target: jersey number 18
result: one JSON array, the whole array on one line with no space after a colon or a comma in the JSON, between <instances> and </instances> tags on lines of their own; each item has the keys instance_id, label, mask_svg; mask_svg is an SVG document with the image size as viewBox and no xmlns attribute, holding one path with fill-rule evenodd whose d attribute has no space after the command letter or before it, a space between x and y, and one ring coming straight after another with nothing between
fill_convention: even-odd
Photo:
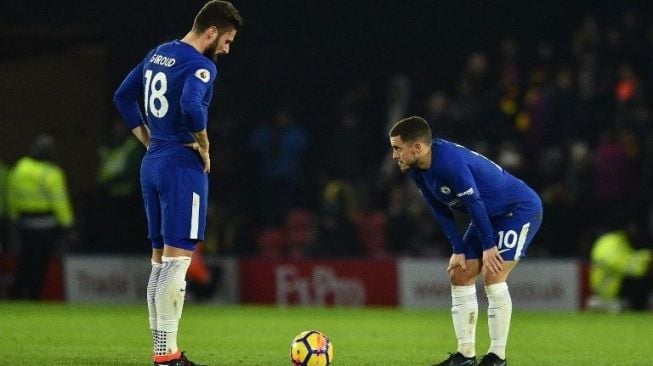
<instances>
[{"instance_id":1,"label":"jersey number 18","mask_svg":"<svg viewBox=\"0 0 653 366\"><path fill-rule=\"evenodd\" d=\"M166 75L162 72L158 72L153 76L152 70L146 70L144 75L145 79L144 102L145 114L148 115L150 110L154 116L158 118L163 118L167 113L169 106L168 102L165 96L167 89L167 80Z\"/></svg>"}]
</instances>

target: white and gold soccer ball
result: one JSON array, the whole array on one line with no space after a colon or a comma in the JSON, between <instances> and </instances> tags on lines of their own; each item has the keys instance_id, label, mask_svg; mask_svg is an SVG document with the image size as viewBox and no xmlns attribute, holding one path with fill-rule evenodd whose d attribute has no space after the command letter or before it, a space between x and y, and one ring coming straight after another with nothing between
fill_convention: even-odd
<instances>
[{"instance_id":1,"label":"white and gold soccer ball","mask_svg":"<svg viewBox=\"0 0 653 366\"><path fill-rule=\"evenodd\" d=\"M302 332L293 339L290 346L290 355L293 366L327 366L331 365L334 356L333 351L333 345L328 337L324 334L315 330L311 330Z\"/></svg>"}]
</instances>

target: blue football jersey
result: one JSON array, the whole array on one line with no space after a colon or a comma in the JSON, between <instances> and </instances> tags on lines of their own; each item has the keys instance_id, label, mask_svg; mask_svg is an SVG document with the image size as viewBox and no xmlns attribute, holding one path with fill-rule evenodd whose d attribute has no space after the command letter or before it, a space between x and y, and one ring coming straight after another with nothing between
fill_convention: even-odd
<instances>
[{"instance_id":1,"label":"blue football jersey","mask_svg":"<svg viewBox=\"0 0 653 366\"><path fill-rule=\"evenodd\" d=\"M141 63L134 68L116 91L114 98L117 107L129 127L133 128L146 123L151 131L151 144L146 155L150 157L165 156L169 155L182 144L195 141L190 132L197 132L206 128L208 108L212 95L214 81L217 75L217 69L214 63L189 44L176 40L160 45L148 53ZM144 118L137 103L142 99Z\"/></svg>"},{"instance_id":2,"label":"blue football jersey","mask_svg":"<svg viewBox=\"0 0 653 366\"><path fill-rule=\"evenodd\" d=\"M424 170L413 168L406 172L415 182L453 246L455 253L463 253L463 242L456 225L451 210L457 210L467 213L478 230L483 248L488 249L495 245L495 238L490 218L508 214L518 203L539 201L537 194L521 180L513 176L498 165L484 156L455 143L442 139L434 139L432 145L432 152L431 168Z\"/></svg>"},{"instance_id":3,"label":"blue football jersey","mask_svg":"<svg viewBox=\"0 0 653 366\"><path fill-rule=\"evenodd\" d=\"M203 171L203 161L197 152L183 145L194 141L193 133L206 129L208 109L217 72L215 64L189 44L176 40L159 45L151 51L127 76L114 94L114 103L130 129L146 124L150 130L151 140L141 166L141 185L148 222L148 232L153 248L160 249L166 244L193 251L197 241L204 238L208 197L208 177Z\"/></svg>"}]
</instances>

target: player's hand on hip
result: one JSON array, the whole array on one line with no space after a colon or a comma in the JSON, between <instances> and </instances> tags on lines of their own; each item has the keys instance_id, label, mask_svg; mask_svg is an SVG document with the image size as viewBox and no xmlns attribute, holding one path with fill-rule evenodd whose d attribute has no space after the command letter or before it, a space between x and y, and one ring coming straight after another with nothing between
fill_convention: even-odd
<instances>
[{"instance_id":1,"label":"player's hand on hip","mask_svg":"<svg viewBox=\"0 0 653 366\"><path fill-rule=\"evenodd\" d=\"M204 173L209 173L210 171L211 163L210 156L208 150L204 149L200 147L198 151L204 163Z\"/></svg>"},{"instance_id":2,"label":"player's hand on hip","mask_svg":"<svg viewBox=\"0 0 653 366\"><path fill-rule=\"evenodd\" d=\"M200 147L199 143L195 142L191 142L193 143L186 143L183 145L192 149L192 150L199 151Z\"/></svg>"},{"instance_id":3,"label":"player's hand on hip","mask_svg":"<svg viewBox=\"0 0 653 366\"><path fill-rule=\"evenodd\" d=\"M193 142L191 143L187 143L183 145L187 147L188 147L198 152L204 163L204 173L209 173L210 171L210 158L208 150L204 149L197 142Z\"/></svg>"},{"instance_id":4,"label":"player's hand on hip","mask_svg":"<svg viewBox=\"0 0 653 366\"><path fill-rule=\"evenodd\" d=\"M499 274L503 269L503 259L500 254L497 247L495 245L493 248L487 249L483 251L483 264L486 268L492 274Z\"/></svg>"},{"instance_id":5,"label":"player's hand on hip","mask_svg":"<svg viewBox=\"0 0 653 366\"><path fill-rule=\"evenodd\" d=\"M466 257L464 253L456 254L454 252L450 258L449 264L446 272L450 272L453 268L457 267L461 267L462 271L467 269L466 264Z\"/></svg>"}]
</instances>

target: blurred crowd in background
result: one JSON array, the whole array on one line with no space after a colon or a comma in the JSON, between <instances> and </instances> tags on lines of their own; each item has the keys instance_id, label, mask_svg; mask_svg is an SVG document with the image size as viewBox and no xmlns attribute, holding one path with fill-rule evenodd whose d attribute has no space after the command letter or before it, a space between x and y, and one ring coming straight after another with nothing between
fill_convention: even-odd
<instances>
[{"instance_id":1,"label":"blurred crowd in background","mask_svg":"<svg viewBox=\"0 0 653 366\"><path fill-rule=\"evenodd\" d=\"M461 143L492 159L534 187L544 200L545 221L530 256L563 257L586 257L595 236L636 219L649 238L639 245L649 245L653 227L653 116L651 90L653 83L653 25L635 12L626 10L615 24L603 24L590 14L584 17L561 47L543 41L534 45L523 45L513 38L502 38L498 44L489 46L494 52L471 51L462 63L451 89L433 89L424 81L429 70L411 70L391 76L380 89L377 80L363 80L349 86L339 98L330 101L335 111L333 124L325 129L308 128L302 119L311 116L290 100L281 103L271 115L253 126L237 120L217 120L210 125L217 169L211 175L212 196L205 251L226 255L280 257L334 257L445 256L450 252L448 243L412 183L401 174L390 156L387 131L396 120L415 114L425 116L437 136ZM117 122L114 138L103 152L116 147L127 150L122 180L130 180L129 203L120 206L113 190L128 181L105 181L100 171L103 207L116 211L112 217L124 217L123 209L132 212L139 204L137 176L141 150ZM93 219L93 227L85 229L92 242L115 241L111 236L115 222L100 232ZM128 229L132 232L144 231L143 222ZM126 248L147 248L137 243L124 243Z\"/></svg>"},{"instance_id":2,"label":"blurred crowd in background","mask_svg":"<svg viewBox=\"0 0 653 366\"><path fill-rule=\"evenodd\" d=\"M544 202L544 222L528 256L588 258L592 242L602 233L635 221L643 234L637 246L650 246L653 233L653 61L653 25L650 18L624 6L622 13L608 22L588 13L559 40L525 44L516 37L505 37L480 49L467 49L447 83L431 83L443 72L422 64L391 75L363 76L341 86L339 94L320 101L321 110L308 109L301 104L307 96L276 98L267 115L244 121L242 113L210 113L210 128L214 166L210 178L211 193L206 239L202 250L207 254L280 258L328 258L416 256L448 256L450 247L417 190L392 161L387 132L395 121L414 114L425 116L437 136L461 143L488 157L535 188ZM80 202L75 202L75 235L69 235L67 250L77 252L105 252L146 253L150 250L139 187L139 166L144 150L116 117L98 151L97 181ZM228 103L241 108L249 102L232 100L217 84L216 110ZM461 231L465 228L465 217L460 217Z\"/></svg>"},{"instance_id":3,"label":"blurred crowd in background","mask_svg":"<svg viewBox=\"0 0 653 366\"><path fill-rule=\"evenodd\" d=\"M422 74L429 70L414 70L388 78L383 89L374 88L374 80L353 85L333 103L337 113L333 126L321 131L309 131L290 105L285 105L250 131L236 132L238 122L218 121L213 131L219 168L212 177L213 201L206 249L223 254L304 257L382 257L398 255L448 255L449 246L414 186L401 174L390 156L387 130L396 120L418 113L430 122L436 136L462 143L492 159L534 187L544 200L545 222L529 254L533 256L566 257L587 257L592 242L601 232L618 228L635 219L649 238L639 245L649 245L653 227L653 142L651 90L653 83L653 25L632 11L625 11L616 24L601 24L598 19L588 14L568 37L568 44L558 47L543 41L535 45L523 45L511 37L500 40L491 56L483 51L471 51L461 65L452 89L431 89Z\"/></svg>"}]
</instances>

